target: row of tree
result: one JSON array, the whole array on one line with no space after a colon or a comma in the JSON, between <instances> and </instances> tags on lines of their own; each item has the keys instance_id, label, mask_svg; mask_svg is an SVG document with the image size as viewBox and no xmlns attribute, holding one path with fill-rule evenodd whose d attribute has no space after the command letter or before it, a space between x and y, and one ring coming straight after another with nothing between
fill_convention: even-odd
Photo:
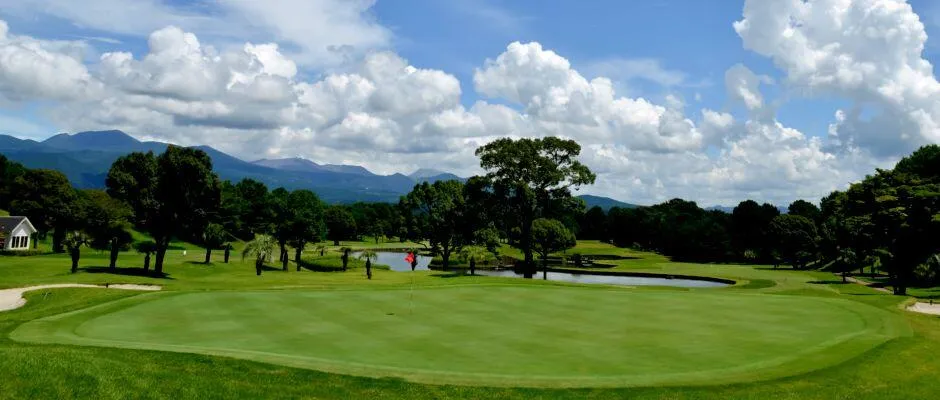
<instances>
[{"instance_id":1,"label":"row of tree","mask_svg":"<svg viewBox=\"0 0 940 400\"><path fill-rule=\"evenodd\" d=\"M892 170L880 170L842 191L835 191L821 200L819 206L803 200L794 201L783 214L772 204L760 204L751 200L743 201L729 213L701 208L693 202L676 199L652 206L633 208L614 208L605 213L601 208L593 208L576 216L578 238L605 240L618 245L656 251L678 260L711 262L786 263L798 269L813 267L844 273L876 266L888 276L895 291L903 295L911 284L928 286L940 283L940 200L940 145L924 146L901 161Z\"/></svg>"}]
</instances>

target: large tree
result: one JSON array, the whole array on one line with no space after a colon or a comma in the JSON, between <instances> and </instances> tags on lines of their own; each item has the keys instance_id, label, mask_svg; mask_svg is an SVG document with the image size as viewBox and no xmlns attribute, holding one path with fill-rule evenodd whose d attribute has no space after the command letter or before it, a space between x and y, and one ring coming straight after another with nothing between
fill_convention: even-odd
<instances>
[{"instance_id":1,"label":"large tree","mask_svg":"<svg viewBox=\"0 0 940 400\"><path fill-rule=\"evenodd\" d=\"M151 235L157 245L154 272L162 275L164 258L169 244L173 237L198 238L219 209L221 192L219 179L213 171L211 159L204 151L192 148L183 148L171 145L159 157L151 153L134 153L121 157L114 163L109 171L106 183L110 195L127 203L133 211L136 225Z\"/></svg>"},{"instance_id":2,"label":"large tree","mask_svg":"<svg viewBox=\"0 0 940 400\"><path fill-rule=\"evenodd\" d=\"M290 228L294 213L289 203L290 192L283 188L277 188L270 193L268 203L270 204L273 221L270 231L271 235L277 241L279 249L279 262L281 262L283 271L287 271L289 258L287 252L287 243L290 238Z\"/></svg>"},{"instance_id":3,"label":"large tree","mask_svg":"<svg viewBox=\"0 0 940 400\"><path fill-rule=\"evenodd\" d=\"M524 266L527 276L531 277L534 270L532 243L532 224L535 219L548 215L558 202L562 202L571 197L570 189L595 182L596 177L589 168L578 161L581 148L577 142L553 137L525 138L516 140L508 138L498 139L477 149L475 154L480 157L481 166L487 173L485 177L492 186L491 190L503 197L507 208L505 214L500 217L512 219L518 228L519 236L518 244L524 254Z\"/></svg>"},{"instance_id":4,"label":"large tree","mask_svg":"<svg viewBox=\"0 0 940 400\"><path fill-rule=\"evenodd\" d=\"M788 214L802 216L818 224L821 219L821 212L819 207L814 204L801 199L791 203L788 208Z\"/></svg>"},{"instance_id":5,"label":"large tree","mask_svg":"<svg viewBox=\"0 0 940 400\"><path fill-rule=\"evenodd\" d=\"M473 238L474 228L466 218L467 212L462 183L455 180L438 181L431 184L426 182L416 185L404 200L414 219L423 220L418 229L418 237L429 242L433 250L441 255L443 268L447 270L452 253L459 252L462 247L470 243Z\"/></svg>"},{"instance_id":6,"label":"large tree","mask_svg":"<svg viewBox=\"0 0 940 400\"><path fill-rule=\"evenodd\" d=\"M770 228L778 244L778 250L781 256L796 269L802 269L817 256L818 233L815 224L804 216L785 214L774 218Z\"/></svg>"},{"instance_id":7,"label":"large tree","mask_svg":"<svg viewBox=\"0 0 940 400\"><path fill-rule=\"evenodd\" d=\"M115 271L119 252L129 250L134 239L129 230L130 226L129 219L131 215L131 211L125 203L111 197L102 190L86 190L81 192L84 209L84 230L90 237L89 246L95 249L109 251L109 268Z\"/></svg>"},{"instance_id":8,"label":"large tree","mask_svg":"<svg viewBox=\"0 0 940 400\"><path fill-rule=\"evenodd\" d=\"M53 252L63 252L62 244L67 232L78 228L82 221L81 210L82 206L76 191L65 176L58 171L42 169L26 171L15 179L13 191L17 194L12 202L10 211L15 215L23 215L29 217L39 235L44 237L48 232L53 232Z\"/></svg>"},{"instance_id":9,"label":"large tree","mask_svg":"<svg viewBox=\"0 0 940 400\"><path fill-rule=\"evenodd\" d=\"M731 235L735 251L738 257L748 261L768 261L774 247L769 228L772 220L780 214L779 210L773 205L766 203L761 205L752 200L741 201L733 210L731 216Z\"/></svg>"},{"instance_id":10,"label":"large tree","mask_svg":"<svg viewBox=\"0 0 940 400\"><path fill-rule=\"evenodd\" d=\"M293 247L295 252L294 259L298 272L300 269L300 263L302 252L308 243L315 243L320 241L324 231L323 216L323 204L316 194L308 190L295 190L288 195L287 203L292 212L288 224L287 234L288 238L288 244Z\"/></svg>"},{"instance_id":11,"label":"large tree","mask_svg":"<svg viewBox=\"0 0 940 400\"><path fill-rule=\"evenodd\" d=\"M0 209L9 210L14 197L14 185L17 178L26 172L26 168L21 165L21 164L8 160L4 155L0 154Z\"/></svg>"},{"instance_id":12,"label":"large tree","mask_svg":"<svg viewBox=\"0 0 940 400\"><path fill-rule=\"evenodd\" d=\"M542 261L543 279L547 280L547 262L548 256L552 253L569 249L576 245L576 240L574 235L559 221L551 219L540 218L533 221L532 231L533 239L533 249L540 257Z\"/></svg>"},{"instance_id":13,"label":"large tree","mask_svg":"<svg viewBox=\"0 0 940 400\"><path fill-rule=\"evenodd\" d=\"M352 215L343 206L335 205L326 209L324 215L324 220L327 230L327 239L334 241L334 246L339 246L341 240L348 240L354 237L356 230L356 223Z\"/></svg>"}]
</instances>

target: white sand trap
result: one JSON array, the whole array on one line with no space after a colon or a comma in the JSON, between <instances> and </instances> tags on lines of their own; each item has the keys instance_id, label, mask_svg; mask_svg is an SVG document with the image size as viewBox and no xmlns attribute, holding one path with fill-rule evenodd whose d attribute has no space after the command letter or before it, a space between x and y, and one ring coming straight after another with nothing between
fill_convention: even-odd
<instances>
[{"instance_id":1,"label":"white sand trap","mask_svg":"<svg viewBox=\"0 0 940 400\"><path fill-rule=\"evenodd\" d=\"M918 302L908 307L909 312L910 311L927 314L936 315L940 315L940 303L935 304L931 304L922 302Z\"/></svg>"},{"instance_id":2,"label":"white sand trap","mask_svg":"<svg viewBox=\"0 0 940 400\"><path fill-rule=\"evenodd\" d=\"M154 285L120 284L99 285L83 284L50 284L46 285L40 285L20 288L6 289L0 290L0 312L15 309L21 307L26 304L26 299L22 295L28 291L44 289L77 287L78 288L105 288L125 290L154 291L162 290L160 286Z\"/></svg>"}]
</instances>

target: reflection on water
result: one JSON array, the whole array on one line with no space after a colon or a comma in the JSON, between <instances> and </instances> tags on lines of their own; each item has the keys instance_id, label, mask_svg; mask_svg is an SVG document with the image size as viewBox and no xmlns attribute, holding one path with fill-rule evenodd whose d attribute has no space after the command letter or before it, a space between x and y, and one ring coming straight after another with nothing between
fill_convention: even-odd
<instances>
[{"instance_id":1,"label":"reflection on water","mask_svg":"<svg viewBox=\"0 0 940 400\"><path fill-rule=\"evenodd\" d=\"M575 274L563 272L548 272L547 276L548 280L569 282L576 283L599 284L621 285L632 286L664 286L694 288L725 287L730 285L723 283L703 280L683 279L673 279L646 277L620 276L595 275L591 274ZM523 278L523 274L517 274L511 270L477 270L476 273L480 275L490 276ZM533 279L542 279L542 272L539 272Z\"/></svg>"},{"instance_id":2,"label":"reflection on water","mask_svg":"<svg viewBox=\"0 0 940 400\"><path fill-rule=\"evenodd\" d=\"M548 280L576 283L636 286L663 286L693 288L725 287L729 284L705 280L689 279L671 279L651 277L617 276L586 274L576 274L564 272L547 272ZM376 264L388 265L394 271L406 272L411 270L410 264L404 260L407 253L395 252L377 252ZM476 274L486 276L524 278L522 274L518 274L511 270L485 270L477 269ZM416 270L427 271L432 257L419 255ZM534 278L541 279L543 273L539 272ZM352 252L352 257L358 257L359 252Z\"/></svg>"},{"instance_id":3,"label":"reflection on water","mask_svg":"<svg viewBox=\"0 0 940 400\"><path fill-rule=\"evenodd\" d=\"M400 272L405 271L411 271L411 265L407 262L404 259L407 253L394 252L376 252L378 258L372 262L376 264L385 265L389 266L391 270ZM428 266L433 257L418 255L417 258L418 263L415 270L429 270ZM359 252L352 252L350 257L357 258L361 253Z\"/></svg>"}]
</instances>

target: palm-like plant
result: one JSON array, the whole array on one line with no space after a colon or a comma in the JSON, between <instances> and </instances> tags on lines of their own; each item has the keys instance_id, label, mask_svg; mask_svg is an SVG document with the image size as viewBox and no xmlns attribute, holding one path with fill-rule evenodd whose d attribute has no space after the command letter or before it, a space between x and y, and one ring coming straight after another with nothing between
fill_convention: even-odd
<instances>
[{"instance_id":1,"label":"palm-like plant","mask_svg":"<svg viewBox=\"0 0 940 400\"><path fill-rule=\"evenodd\" d=\"M343 266L343 272L347 271L348 262L349 258L349 254L352 249L348 247L343 247L339 250L341 250L343 254L341 257L342 262Z\"/></svg>"},{"instance_id":2,"label":"palm-like plant","mask_svg":"<svg viewBox=\"0 0 940 400\"><path fill-rule=\"evenodd\" d=\"M376 260L378 256L376 252L371 250L362 250L358 256L358 258L366 262L366 266L367 278L371 280L372 276L371 268L372 264L371 264L373 260Z\"/></svg>"},{"instance_id":3,"label":"palm-like plant","mask_svg":"<svg viewBox=\"0 0 940 400\"><path fill-rule=\"evenodd\" d=\"M150 266L151 254L155 253L157 249L157 244L153 241L145 241L141 242L136 242L133 246L137 252L145 255L144 264L144 270L148 271Z\"/></svg>"},{"instance_id":4,"label":"palm-like plant","mask_svg":"<svg viewBox=\"0 0 940 400\"><path fill-rule=\"evenodd\" d=\"M88 244L89 240L87 236L84 233L77 231L68 232L62 243L63 247L66 248L70 256L72 262L71 269L71 273L77 273L80 256L80 249Z\"/></svg>"},{"instance_id":5,"label":"palm-like plant","mask_svg":"<svg viewBox=\"0 0 940 400\"><path fill-rule=\"evenodd\" d=\"M259 277L262 273L264 262L272 257L277 250L278 245L278 241L271 236L262 234L255 236L254 239L246 244L242 252L242 260L252 256L255 260L256 273Z\"/></svg>"}]
</instances>

